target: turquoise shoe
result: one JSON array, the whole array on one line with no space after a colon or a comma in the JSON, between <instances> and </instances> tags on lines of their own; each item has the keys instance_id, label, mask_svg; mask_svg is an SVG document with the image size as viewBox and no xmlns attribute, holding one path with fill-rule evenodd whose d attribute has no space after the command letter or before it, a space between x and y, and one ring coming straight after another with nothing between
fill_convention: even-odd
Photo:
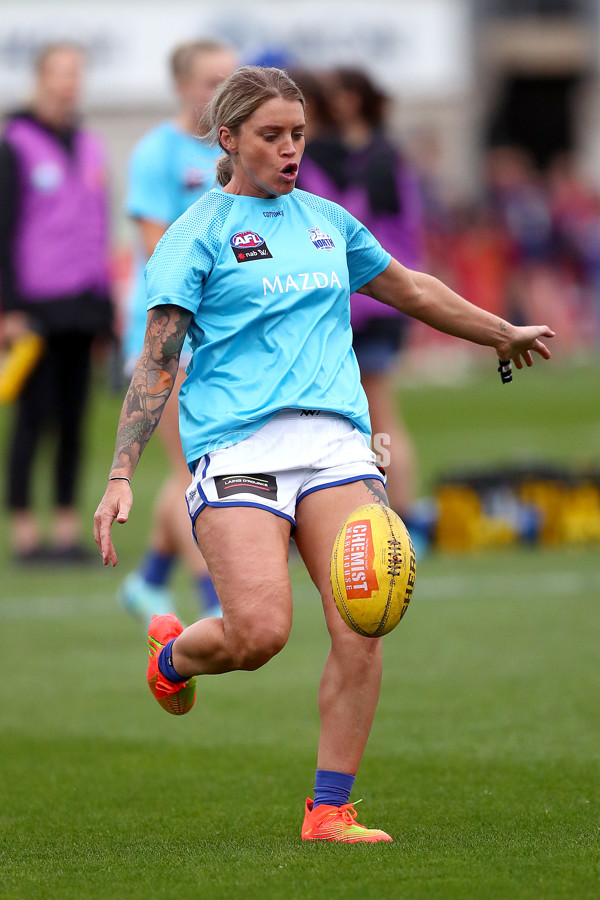
<instances>
[{"instance_id":1,"label":"turquoise shoe","mask_svg":"<svg viewBox=\"0 0 600 900\"><path fill-rule=\"evenodd\" d=\"M117 591L117 599L121 606L130 614L141 622L145 628L149 627L153 615L164 615L171 611L174 606L172 595L167 589L148 584L139 572L135 571L128 575Z\"/></svg>"}]
</instances>

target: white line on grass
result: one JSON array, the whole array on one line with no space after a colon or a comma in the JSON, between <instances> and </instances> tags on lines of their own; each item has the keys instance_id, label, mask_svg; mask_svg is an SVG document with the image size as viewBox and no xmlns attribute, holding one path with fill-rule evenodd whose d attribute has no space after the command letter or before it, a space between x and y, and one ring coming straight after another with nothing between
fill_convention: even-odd
<instances>
[{"instance_id":1,"label":"white line on grass","mask_svg":"<svg viewBox=\"0 0 600 900\"><path fill-rule=\"evenodd\" d=\"M509 571L505 574L472 574L461 576L428 575L417 579L416 591L419 596L447 600L469 597L476 601L479 596L494 596L505 597L509 592L511 596L526 594L533 596L570 595L600 588L600 572L586 573L562 570L514 575ZM114 616L119 610L114 596L105 594L83 594L79 597L52 596L12 597L0 603L0 620L57 619L90 616Z\"/></svg>"},{"instance_id":2,"label":"white line on grass","mask_svg":"<svg viewBox=\"0 0 600 900\"><path fill-rule=\"evenodd\" d=\"M12 597L0 603L0 619L18 620L37 619L69 618L81 616L100 615L113 615L117 612L118 608L114 597L103 594L83 594L79 597L69 597L59 596Z\"/></svg>"},{"instance_id":3,"label":"white line on grass","mask_svg":"<svg viewBox=\"0 0 600 900\"><path fill-rule=\"evenodd\" d=\"M506 574L480 575L473 574L461 576L426 576L416 581L415 594L418 589L420 595L431 595L437 598L450 599L471 595L476 600L478 595L491 595L506 596L509 591L511 596L515 594L548 595L579 593L596 588L600 586L600 573L584 573L562 570L555 572L546 571L540 573L514 574L508 570Z\"/></svg>"}]
</instances>

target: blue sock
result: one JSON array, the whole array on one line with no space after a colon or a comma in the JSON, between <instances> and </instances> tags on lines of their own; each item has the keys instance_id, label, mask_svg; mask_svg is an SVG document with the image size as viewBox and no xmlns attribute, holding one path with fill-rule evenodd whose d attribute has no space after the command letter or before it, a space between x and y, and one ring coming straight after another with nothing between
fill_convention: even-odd
<instances>
[{"instance_id":1,"label":"blue sock","mask_svg":"<svg viewBox=\"0 0 600 900\"><path fill-rule=\"evenodd\" d=\"M356 776L336 771L326 770L321 770L317 769L315 778L314 799L314 806L323 805L328 805L340 807L348 803L351 792Z\"/></svg>"},{"instance_id":2,"label":"blue sock","mask_svg":"<svg viewBox=\"0 0 600 900\"><path fill-rule=\"evenodd\" d=\"M158 667L162 675L168 680L174 683L181 683L187 681L190 676L181 676L174 668L172 662L172 646L176 638L172 638L163 648L160 652L158 660Z\"/></svg>"},{"instance_id":3,"label":"blue sock","mask_svg":"<svg viewBox=\"0 0 600 900\"><path fill-rule=\"evenodd\" d=\"M163 587L166 583L169 577L172 566L175 560L174 556L170 554L161 554L160 552L151 550L147 554L139 570L144 580L150 585L157 587Z\"/></svg>"},{"instance_id":4,"label":"blue sock","mask_svg":"<svg viewBox=\"0 0 600 900\"><path fill-rule=\"evenodd\" d=\"M216 607L220 607L219 599L212 581L208 574L197 578L197 586L199 598L202 607L206 610L212 609Z\"/></svg>"}]
</instances>

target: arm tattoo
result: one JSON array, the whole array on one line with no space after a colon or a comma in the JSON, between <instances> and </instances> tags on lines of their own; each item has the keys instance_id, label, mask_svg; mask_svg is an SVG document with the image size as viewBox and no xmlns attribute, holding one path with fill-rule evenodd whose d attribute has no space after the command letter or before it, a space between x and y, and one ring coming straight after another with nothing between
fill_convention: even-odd
<instances>
[{"instance_id":1,"label":"arm tattoo","mask_svg":"<svg viewBox=\"0 0 600 900\"><path fill-rule=\"evenodd\" d=\"M384 506L389 507L389 503L383 483L377 479L363 479L363 482L366 486L369 493L371 502Z\"/></svg>"},{"instance_id":2,"label":"arm tattoo","mask_svg":"<svg viewBox=\"0 0 600 900\"><path fill-rule=\"evenodd\" d=\"M192 316L191 312L172 305L154 307L148 315L144 345L133 374L123 405L119 421L112 470L123 469L131 474L158 423L173 386L177 373L180 353Z\"/></svg>"}]
</instances>

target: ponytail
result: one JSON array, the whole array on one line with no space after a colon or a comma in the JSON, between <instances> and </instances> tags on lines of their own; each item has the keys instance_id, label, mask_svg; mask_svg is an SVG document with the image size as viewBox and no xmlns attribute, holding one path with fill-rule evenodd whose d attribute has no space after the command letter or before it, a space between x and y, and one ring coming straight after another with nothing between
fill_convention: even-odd
<instances>
[{"instance_id":1,"label":"ponytail","mask_svg":"<svg viewBox=\"0 0 600 900\"><path fill-rule=\"evenodd\" d=\"M218 159L216 173L216 177L218 184L222 187L227 186L233 175L233 162L230 155L226 154Z\"/></svg>"}]
</instances>

